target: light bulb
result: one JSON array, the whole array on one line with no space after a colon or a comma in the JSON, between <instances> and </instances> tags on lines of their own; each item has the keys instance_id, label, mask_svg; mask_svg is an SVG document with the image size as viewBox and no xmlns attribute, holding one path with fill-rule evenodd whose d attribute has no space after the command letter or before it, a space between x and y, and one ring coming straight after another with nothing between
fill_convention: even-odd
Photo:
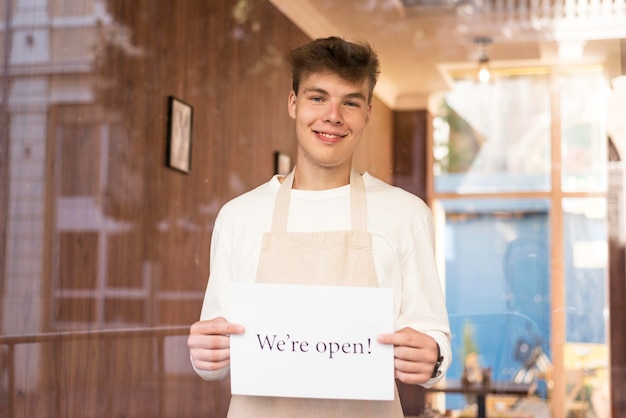
<instances>
[{"instance_id":1,"label":"light bulb","mask_svg":"<svg viewBox=\"0 0 626 418\"><path fill-rule=\"evenodd\" d=\"M478 80L482 83L487 83L489 82L491 78L491 74L489 69L487 65L481 65L480 67L479 65L478 76Z\"/></svg>"},{"instance_id":2,"label":"light bulb","mask_svg":"<svg viewBox=\"0 0 626 418\"><path fill-rule=\"evenodd\" d=\"M479 59L478 68L478 74L477 72L478 80L482 83L488 83L491 78L491 73L489 67L489 60L487 56L483 53Z\"/></svg>"}]
</instances>

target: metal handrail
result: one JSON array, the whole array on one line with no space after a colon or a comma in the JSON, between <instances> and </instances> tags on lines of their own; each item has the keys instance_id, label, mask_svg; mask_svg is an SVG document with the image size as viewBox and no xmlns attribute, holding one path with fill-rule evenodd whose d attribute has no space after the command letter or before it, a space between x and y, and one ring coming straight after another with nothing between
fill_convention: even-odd
<instances>
[{"instance_id":1,"label":"metal handrail","mask_svg":"<svg viewBox=\"0 0 626 418\"><path fill-rule=\"evenodd\" d=\"M52 332L32 334L12 335L8 336L0 335L0 345L13 345L35 343L51 342L60 340L67 341L86 339L95 339L125 337L169 336L184 335L189 333L189 326L165 326L161 327L131 328L94 330L68 331Z\"/></svg>"},{"instance_id":2,"label":"metal handrail","mask_svg":"<svg viewBox=\"0 0 626 418\"><path fill-rule=\"evenodd\" d=\"M15 346L25 344L90 340L100 339L105 340L151 337L157 339L157 391L159 407L157 416L162 417L164 409L163 399L164 389L164 367L163 342L165 337L188 335L189 331L189 326L163 326L159 327L115 329L68 331L15 335L5 336L0 334L0 344L8 347L7 357L8 387L7 417L14 417L15 371ZM57 402L57 416L61 417L60 402Z\"/></svg>"}]
</instances>

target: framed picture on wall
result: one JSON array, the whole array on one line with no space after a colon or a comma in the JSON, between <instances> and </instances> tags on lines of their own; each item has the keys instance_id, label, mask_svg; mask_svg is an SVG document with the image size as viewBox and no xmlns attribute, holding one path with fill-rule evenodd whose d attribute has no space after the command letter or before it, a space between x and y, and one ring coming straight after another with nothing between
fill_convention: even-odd
<instances>
[{"instance_id":1,"label":"framed picture on wall","mask_svg":"<svg viewBox=\"0 0 626 418\"><path fill-rule=\"evenodd\" d=\"M168 99L168 128L167 165L172 168L187 174L191 172L192 130L192 124L193 108L188 104L170 95Z\"/></svg>"},{"instance_id":2,"label":"framed picture on wall","mask_svg":"<svg viewBox=\"0 0 626 418\"><path fill-rule=\"evenodd\" d=\"M276 151L275 154L275 174L283 175L287 175L291 172L292 166L291 158L289 155L282 152Z\"/></svg>"}]
</instances>

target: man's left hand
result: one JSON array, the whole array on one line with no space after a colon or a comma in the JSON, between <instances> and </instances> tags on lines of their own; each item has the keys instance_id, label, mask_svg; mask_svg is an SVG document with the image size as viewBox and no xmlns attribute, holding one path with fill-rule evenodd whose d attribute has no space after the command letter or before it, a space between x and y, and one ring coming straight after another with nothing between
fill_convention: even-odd
<instances>
[{"instance_id":1,"label":"man's left hand","mask_svg":"<svg viewBox=\"0 0 626 418\"><path fill-rule=\"evenodd\" d=\"M394 357L395 377L405 384L422 384L428 381L431 377L436 363L438 359L438 347L436 342L432 337L408 327L402 329L391 334L384 334L377 337L380 343L394 345Z\"/></svg>"}]
</instances>

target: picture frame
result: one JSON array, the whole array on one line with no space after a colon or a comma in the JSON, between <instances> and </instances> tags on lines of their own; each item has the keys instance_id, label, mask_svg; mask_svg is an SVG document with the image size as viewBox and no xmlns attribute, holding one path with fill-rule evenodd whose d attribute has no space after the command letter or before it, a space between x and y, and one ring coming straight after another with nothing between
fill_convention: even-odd
<instances>
[{"instance_id":1,"label":"picture frame","mask_svg":"<svg viewBox=\"0 0 626 418\"><path fill-rule=\"evenodd\" d=\"M275 174L286 176L291 172L292 168L292 163L291 158L289 155L279 151L274 152L275 164Z\"/></svg>"},{"instance_id":2,"label":"picture frame","mask_svg":"<svg viewBox=\"0 0 626 418\"><path fill-rule=\"evenodd\" d=\"M167 166L171 168L187 174L191 173L192 136L193 109L191 105L173 96L168 96L168 127L167 150Z\"/></svg>"}]
</instances>

